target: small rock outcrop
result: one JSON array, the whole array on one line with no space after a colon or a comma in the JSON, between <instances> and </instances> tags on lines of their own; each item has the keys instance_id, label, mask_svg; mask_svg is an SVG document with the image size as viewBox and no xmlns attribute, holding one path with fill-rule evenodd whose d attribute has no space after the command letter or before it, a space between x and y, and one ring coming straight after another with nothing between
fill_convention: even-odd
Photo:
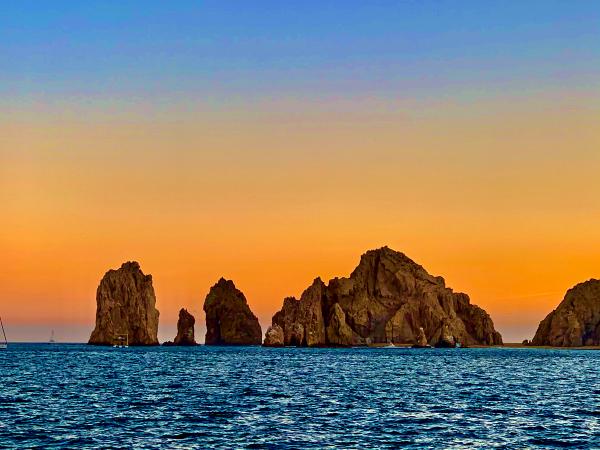
<instances>
[{"instance_id":1,"label":"small rock outcrop","mask_svg":"<svg viewBox=\"0 0 600 450\"><path fill-rule=\"evenodd\" d=\"M263 345L267 347L280 347L284 346L284 333L282 328L278 325L273 325L268 328L265 337Z\"/></svg>"},{"instance_id":2,"label":"small rock outcrop","mask_svg":"<svg viewBox=\"0 0 600 450\"><path fill-rule=\"evenodd\" d=\"M192 346L197 345L194 334L195 318L186 309L182 308L179 313L179 316L177 326L177 335L173 341L173 345L186 346Z\"/></svg>"},{"instance_id":3,"label":"small rock outcrop","mask_svg":"<svg viewBox=\"0 0 600 450\"><path fill-rule=\"evenodd\" d=\"M425 348L430 347L427 340L423 327L419 327L419 330L417 335L416 342L413 346L415 348Z\"/></svg>"},{"instance_id":4,"label":"small rock outcrop","mask_svg":"<svg viewBox=\"0 0 600 450\"><path fill-rule=\"evenodd\" d=\"M538 346L542 345L564 347L595 346L600 345L600 280L593 279L581 283L568 290L564 298L557 308L541 321L531 344Z\"/></svg>"},{"instance_id":5,"label":"small rock outcrop","mask_svg":"<svg viewBox=\"0 0 600 450\"><path fill-rule=\"evenodd\" d=\"M262 331L257 318L250 309L243 293L237 289L232 281L221 278L210 290L205 300L203 308L206 314L206 328L205 345L260 345L262 341Z\"/></svg>"},{"instance_id":6,"label":"small rock outcrop","mask_svg":"<svg viewBox=\"0 0 600 450\"><path fill-rule=\"evenodd\" d=\"M340 346L394 343L407 344L426 341L430 344L497 345L502 343L502 338L496 330L490 317L484 310L471 304L467 294L455 293L446 286L443 278L430 275L419 265L402 253L384 247L369 251L362 256L359 264L348 278L334 278L326 285L319 277L304 291L299 300L291 297L285 299L281 310L273 316L272 324L281 327L284 337L284 345L307 346Z\"/></svg>"},{"instance_id":7,"label":"small rock outcrop","mask_svg":"<svg viewBox=\"0 0 600 450\"><path fill-rule=\"evenodd\" d=\"M158 333L159 311L155 308L156 298L152 283L152 276L143 274L137 262L126 262L117 270L109 270L102 279L97 290L96 299L97 305L96 324L88 343L95 345L111 345L127 341L130 346L149 345L158 345L157 331Z\"/></svg>"}]
</instances>

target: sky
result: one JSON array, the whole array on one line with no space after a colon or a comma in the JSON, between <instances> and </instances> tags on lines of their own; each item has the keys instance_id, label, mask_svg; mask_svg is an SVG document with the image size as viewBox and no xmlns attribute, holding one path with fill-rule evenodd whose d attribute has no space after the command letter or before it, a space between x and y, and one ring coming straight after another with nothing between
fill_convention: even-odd
<instances>
[{"instance_id":1,"label":"sky","mask_svg":"<svg viewBox=\"0 0 600 450\"><path fill-rule=\"evenodd\" d=\"M317 275L325 280L350 274L364 251L386 245L403 252L489 312L506 343L532 337L540 320L558 304L569 287L600 275L600 3L591 1L307 1L303 2L151 1L4 1L0 10L0 313L11 341L46 341L54 329L57 341L86 342L95 322L95 290L104 272L129 260L139 261L144 272L153 274L160 319L159 339L173 339L179 308L186 307L197 317L197 335L203 340L203 299L220 276L235 280L265 329L286 296L299 296Z\"/></svg>"}]
</instances>

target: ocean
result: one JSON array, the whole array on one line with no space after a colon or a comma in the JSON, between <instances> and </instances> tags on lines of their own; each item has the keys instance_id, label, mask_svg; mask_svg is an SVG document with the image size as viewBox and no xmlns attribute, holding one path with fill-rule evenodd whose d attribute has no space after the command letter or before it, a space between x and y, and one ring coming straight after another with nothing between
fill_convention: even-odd
<instances>
[{"instance_id":1,"label":"ocean","mask_svg":"<svg viewBox=\"0 0 600 450\"><path fill-rule=\"evenodd\" d=\"M260 448L283 449L326 448L509 448L600 447L600 351L493 348L475 349L428 349L376 348L328 349L237 347L164 347L119 349L57 344L13 344L0 353L0 447L17 448Z\"/></svg>"}]
</instances>

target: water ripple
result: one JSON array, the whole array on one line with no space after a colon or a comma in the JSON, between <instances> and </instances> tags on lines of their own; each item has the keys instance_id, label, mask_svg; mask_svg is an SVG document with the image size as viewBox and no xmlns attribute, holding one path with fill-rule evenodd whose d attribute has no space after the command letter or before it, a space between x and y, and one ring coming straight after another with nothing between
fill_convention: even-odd
<instances>
[{"instance_id":1,"label":"water ripple","mask_svg":"<svg viewBox=\"0 0 600 450\"><path fill-rule=\"evenodd\" d=\"M0 354L0 447L93 448L122 447L151 448L396 448L438 447L449 448L591 448L600 446L600 395L598 370L600 358L599 352L526 349L467 349L445 350L379 349L295 349L186 347L113 349L73 345L14 344Z\"/></svg>"}]
</instances>

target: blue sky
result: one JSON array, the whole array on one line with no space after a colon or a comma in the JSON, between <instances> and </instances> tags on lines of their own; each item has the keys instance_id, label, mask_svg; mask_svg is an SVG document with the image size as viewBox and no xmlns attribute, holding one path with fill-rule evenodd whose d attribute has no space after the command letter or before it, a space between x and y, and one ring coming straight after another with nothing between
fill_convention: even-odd
<instances>
[{"instance_id":1,"label":"blue sky","mask_svg":"<svg viewBox=\"0 0 600 450\"><path fill-rule=\"evenodd\" d=\"M190 96L219 93L243 96L268 95L385 95L408 89L441 91L468 87L495 90L535 87L564 88L594 84L600 68L600 3L591 1L446 1L362 2L342 1L320 2L231 2L31 1L6 1L0 12L0 95L13 99L38 95L56 96L112 94L125 96L149 94Z\"/></svg>"}]
</instances>

